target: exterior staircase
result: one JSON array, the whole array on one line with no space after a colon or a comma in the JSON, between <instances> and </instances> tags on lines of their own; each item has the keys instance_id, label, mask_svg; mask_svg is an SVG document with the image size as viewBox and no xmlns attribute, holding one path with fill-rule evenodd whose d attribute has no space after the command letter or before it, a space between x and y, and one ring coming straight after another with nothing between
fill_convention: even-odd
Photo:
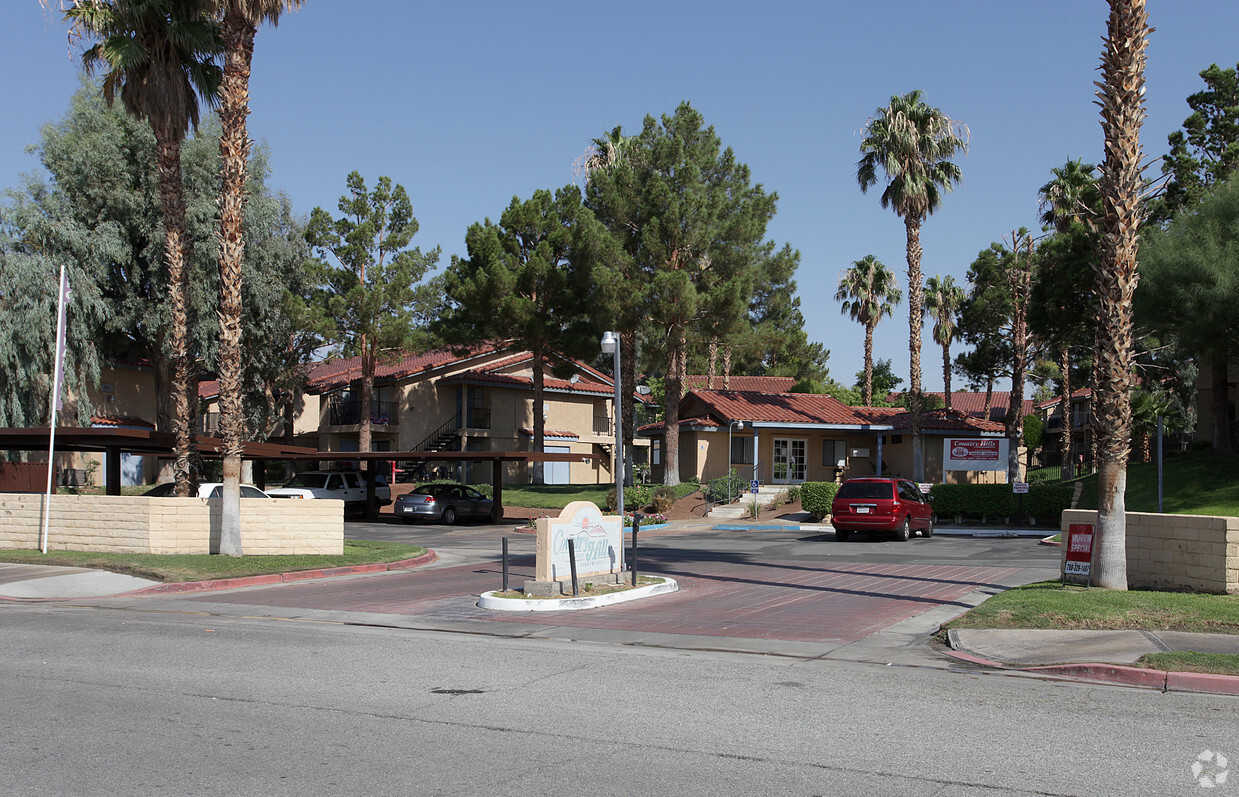
<instances>
[{"instance_id":1,"label":"exterior staircase","mask_svg":"<svg viewBox=\"0 0 1239 797\"><path fill-rule=\"evenodd\" d=\"M750 492L745 492L736 503L716 506L709 512L708 517L722 519L735 519L749 517L751 513L750 507L754 502L763 507L768 505L786 490L787 485L759 485L759 492L755 495Z\"/></svg>"}]
</instances>

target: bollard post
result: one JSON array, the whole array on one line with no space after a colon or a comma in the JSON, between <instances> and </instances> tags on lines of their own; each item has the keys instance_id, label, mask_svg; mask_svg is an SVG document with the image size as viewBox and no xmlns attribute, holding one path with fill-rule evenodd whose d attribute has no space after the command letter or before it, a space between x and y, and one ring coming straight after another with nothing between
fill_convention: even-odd
<instances>
[{"instance_id":1,"label":"bollard post","mask_svg":"<svg viewBox=\"0 0 1239 797\"><path fill-rule=\"evenodd\" d=\"M575 558L575 552L574 541L570 536L568 539L568 548L570 563L570 567L573 595L575 597L579 596L577 573L577 564Z\"/></svg>"},{"instance_id":2,"label":"bollard post","mask_svg":"<svg viewBox=\"0 0 1239 797\"><path fill-rule=\"evenodd\" d=\"M642 516L640 513L634 513L633 519L632 542L631 559L630 563L631 567L631 586L635 589L638 585L638 535L640 523Z\"/></svg>"},{"instance_id":3,"label":"bollard post","mask_svg":"<svg viewBox=\"0 0 1239 797\"><path fill-rule=\"evenodd\" d=\"M503 592L509 591L509 553L508 536L502 537L502 588Z\"/></svg>"}]
</instances>

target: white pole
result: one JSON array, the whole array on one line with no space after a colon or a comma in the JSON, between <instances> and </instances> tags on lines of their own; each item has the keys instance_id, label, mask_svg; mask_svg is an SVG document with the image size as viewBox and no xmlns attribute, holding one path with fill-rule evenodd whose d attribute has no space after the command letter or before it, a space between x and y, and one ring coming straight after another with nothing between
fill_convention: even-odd
<instances>
[{"instance_id":1,"label":"white pole","mask_svg":"<svg viewBox=\"0 0 1239 797\"><path fill-rule=\"evenodd\" d=\"M60 271L56 340L55 347L53 385L50 412L49 447L48 452L46 492L40 536L40 549L43 554L47 554L48 535L54 468L54 444L60 398L61 378L65 345L66 300L68 292L64 265L62 263Z\"/></svg>"}]
</instances>

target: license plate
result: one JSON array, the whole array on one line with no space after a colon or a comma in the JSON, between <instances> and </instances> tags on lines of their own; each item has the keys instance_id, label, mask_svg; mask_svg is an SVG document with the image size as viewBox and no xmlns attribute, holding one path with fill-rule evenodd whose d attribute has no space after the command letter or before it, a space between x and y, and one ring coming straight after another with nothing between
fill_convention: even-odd
<instances>
[{"instance_id":1,"label":"license plate","mask_svg":"<svg viewBox=\"0 0 1239 797\"><path fill-rule=\"evenodd\" d=\"M870 507L861 507L856 507L854 511L858 514L870 514Z\"/></svg>"}]
</instances>

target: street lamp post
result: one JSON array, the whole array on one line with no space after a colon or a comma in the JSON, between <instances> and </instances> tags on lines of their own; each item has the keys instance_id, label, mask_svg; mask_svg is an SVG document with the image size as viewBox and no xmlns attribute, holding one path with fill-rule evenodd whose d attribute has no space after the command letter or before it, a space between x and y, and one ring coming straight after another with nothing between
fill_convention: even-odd
<instances>
[{"instance_id":1,"label":"street lamp post","mask_svg":"<svg viewBox=\"0 0 1239 797\"><path fill-rule=\"evenodd\" d=\"M613 366L615 433L614 472L616 476L616 505L621 521L621 530L624 522L624 480L625 482L622 422L621 358L619 334L612 331L606 331L601 341L601 351L606 354L613 354Z\"/></svg>"},{"instance_id":2,"label":"street lamp post","mask_svg":"<svg viewBox=\"0 0 1239 797\"><path fill-rule=\"evenodd\" d=\"M729 474L730 476L731 465L733 464L732 447L732 431L734 427L743 430L744 426L744 420L733 420L729 425L729 444L728 448L729 456Z\"/></svg>"}]
</instances>

